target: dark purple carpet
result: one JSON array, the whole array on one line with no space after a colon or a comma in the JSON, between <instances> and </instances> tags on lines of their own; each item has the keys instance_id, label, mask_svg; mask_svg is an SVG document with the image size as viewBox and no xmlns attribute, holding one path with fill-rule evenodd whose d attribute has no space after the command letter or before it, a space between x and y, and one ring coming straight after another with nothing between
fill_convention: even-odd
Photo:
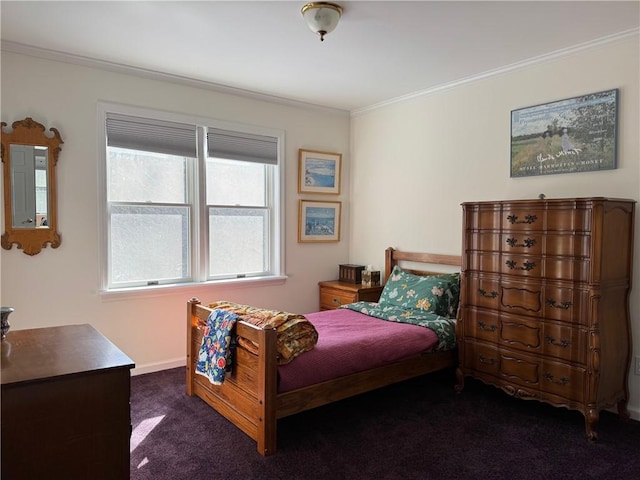
<instances>
[{"instance_id":1,"label":"dark purple carpet","mask_svg":"<svg viewBox=\"0 0 640 480\"><path fill-rule=\"evenodd\" d=\"M462 395L453 392L454 377L451 371L432 374L280 420L278 424L278 454L264 458L257 453L255 443L199 399L185 395L184 367L155 373L132 377L131 413L133 426L131 462L131 479L209 480L262 479L304 480L319 479L432 479L436 480L459 479L515 480L544 479L600 479L623 480L640 479L640 422L619 420L616 414L601 412L598 442L588 442L584 432L584 419L581 413L530 401L516 400L493 387L468 379Z\"/></svg>"}]
</instances>

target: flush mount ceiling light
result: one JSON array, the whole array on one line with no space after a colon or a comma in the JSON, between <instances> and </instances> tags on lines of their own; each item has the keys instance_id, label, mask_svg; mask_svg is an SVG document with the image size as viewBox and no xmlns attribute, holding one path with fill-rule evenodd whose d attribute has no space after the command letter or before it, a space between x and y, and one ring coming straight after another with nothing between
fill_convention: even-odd
<instances>
[{"instance_id":1,"label":"flush mount ceiling light","mask_svg":"<svg viewBox=\"0 0 640 480\"><path fill-rule=\"evenodd\" d=\"M336 4L327 2L312 2L303 6L301 10L303 17L308 26L312 31L320 36L320 40L323 41L326 34L331 32L335 29L342 14L343 8Z\"/></svg>"}]
</instances>

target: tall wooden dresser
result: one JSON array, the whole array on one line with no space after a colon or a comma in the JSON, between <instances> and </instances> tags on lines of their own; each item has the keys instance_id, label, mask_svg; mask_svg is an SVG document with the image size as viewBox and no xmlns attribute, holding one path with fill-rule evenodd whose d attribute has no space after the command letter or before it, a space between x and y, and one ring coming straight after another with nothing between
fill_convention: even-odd
<instances>
[{"instance_id":1,"label":"tall wooden dresser","mask_svg":"<svg viewBox=\"0 0 640 480\"><path fill-rule=\"evenodd\" d=\"M465 376L471 376L498 387L509 394L522 399L536 399L551 404L581 411L585 417L586 433L589 439L596 439L600 410L617 404L620 417L628 417L628 375L631 359L629 296L631 285L635 200L597 198L579 198L463 203L463 252L461 306L457 329L459 360L456 391L462 392Z\"/></svg>"}]
</instances>

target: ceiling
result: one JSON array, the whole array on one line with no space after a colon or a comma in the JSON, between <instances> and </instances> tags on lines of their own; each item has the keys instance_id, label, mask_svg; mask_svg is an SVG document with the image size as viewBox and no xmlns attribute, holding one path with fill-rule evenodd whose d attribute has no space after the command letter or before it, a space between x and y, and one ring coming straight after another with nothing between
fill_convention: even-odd
<instances>
[{"instance_id":1,"label":"ceiling","mask_svg":"<svg viewBox=\"0 0 640 480\"><path fill-rule=\"evenodd\" d=\"M4 1L0 2L2 49L146 75L162 74L166 79L193 83L208 87L317 105L354 112L498 72L611 39L638 34L640 23L640 1L558 1L554 2L486 1L336 1L345 11L335 31L327 35L324 42L307 28L299 11L306 1L43 1Z\"/></svg>"}]
</instances>

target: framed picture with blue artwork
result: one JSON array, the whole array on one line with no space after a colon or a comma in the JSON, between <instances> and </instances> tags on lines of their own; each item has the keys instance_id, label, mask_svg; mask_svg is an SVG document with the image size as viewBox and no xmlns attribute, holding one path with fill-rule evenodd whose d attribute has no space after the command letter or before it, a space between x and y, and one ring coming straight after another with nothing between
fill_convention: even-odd
<instances>
[{"instance_id":1,"label":"framed picture with blue artwork","mask_svg":"<svg viewBox=\"0 0 640 480\"><path fill-rule=\"evenodd\" d=\"M340 194L341 174L341 166L342 154L301 149L299 151L299 166L298 193L327 194L332 194L336 195Z\"/></svg>"},{"instance_id":2,"label":"framed picture with blue artwork","mask_svg":"<svg viewBox=\"0 0 640 480\"><path fill-rule=\"evenodd\" d=\"M303 200L299 200L299 223L298 242L302 243L307 242L338 242L340 238L341 208L341 202Z\"/></svg>"}]
</instances>

